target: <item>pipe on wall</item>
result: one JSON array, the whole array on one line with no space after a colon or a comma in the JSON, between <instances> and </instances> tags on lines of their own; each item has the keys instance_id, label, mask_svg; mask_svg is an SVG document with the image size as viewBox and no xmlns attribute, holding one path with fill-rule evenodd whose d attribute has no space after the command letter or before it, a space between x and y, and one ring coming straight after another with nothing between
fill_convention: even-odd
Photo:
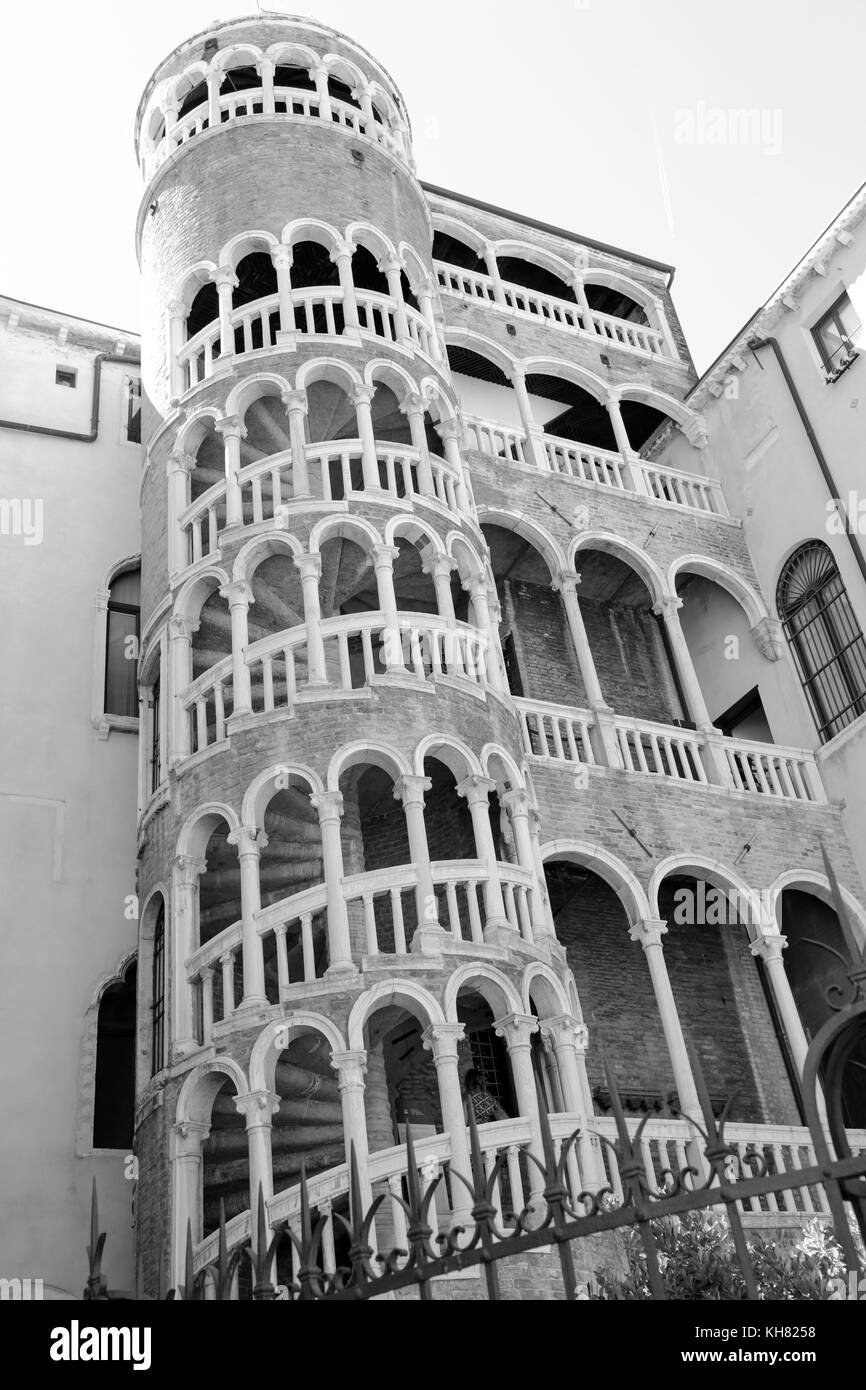
<instances>
[{"instance_id":1,"label":"pipe on wall","mask_svg":"<svg viewBox=\"0 0 866 1390\"><path fill-rule=\"evenodd\" d=\"M141 359L117 354L98 353L94 360L90 431L86 433L70 431L41 426L34 424L0 419L0 428L4 428L93 444L97 438L98 430L102 367L105 362L141 367Z\"/></svg>"}]
</instances>

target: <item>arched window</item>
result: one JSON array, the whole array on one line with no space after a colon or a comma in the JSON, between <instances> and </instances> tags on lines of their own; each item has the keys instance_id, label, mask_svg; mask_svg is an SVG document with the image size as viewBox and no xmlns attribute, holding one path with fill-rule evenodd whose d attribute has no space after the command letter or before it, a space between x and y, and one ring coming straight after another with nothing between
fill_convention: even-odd
<instances>
[{"instance_id":1,"label":"arched window","mask_svg":"<svg viewBox=\"0 0 866 1390\"><path fill-rule=\"evenodd\" d=\"M104 714L138 719L137 673L140 607L140 569L134 568L117 575L110 584L107 611Z\"/></svg>"},{"instance_id":2,"label":"arched window","mask_svg":"<svg viewBox=\"0 0 866 1390\"><path fill-rule=\"evenodd\" d=\"M165 1065L165 906L161 903L154 928L152 963L151 1042L151 1075L156 1075Z\"/></svg>"},{"instance_id":3,"label":"arched window","mask_svg":"<svg viewBox=\"0 0 866 1390\"><path fill-rule=\"evenodd\" d=\"M102 995L98 1014L93 1139L93 1148L130 1149L133 1137L135 1070L136 966L134 960L128 967L122 980L108 986Z\"/></svg>"},{"instance_id":4,"label":"arched window","mask_svg":"<svg viewBox=\"0 0 866 1390\"><path fill-rule=\"evenodd\" d=\"M777 590L777 608L822 740L827 742L866 710L866 644L831 551L824 542L812 540L804 544L790 557L781 574Z\"/></svg>"}]
</instances>

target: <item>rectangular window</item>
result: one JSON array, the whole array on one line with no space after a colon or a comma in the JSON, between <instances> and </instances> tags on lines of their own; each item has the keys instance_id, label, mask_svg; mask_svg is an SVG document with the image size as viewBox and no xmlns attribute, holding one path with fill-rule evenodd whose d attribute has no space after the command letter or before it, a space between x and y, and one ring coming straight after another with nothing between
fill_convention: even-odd
<instances>
[{"instance_id":1,"label":"rectangular window","mask_svg":"<svg viewBox=\"0 0 866 1390\"><path fill-rule=\"evenodd\" d=\"M64 387L75 389L77 384L77 369L57 367L55 374L55 384Z\"/></svg>"},{"instance_id":2,"label":"rectangular window","mask_svg":"<svg viewBox=\"0 0 866 1390\"><path fill-rule=\"evenodd\" d=\"M131 378L126 382L124 421L124 437L128 443L141 444L141 378Z\"/></svg>"},{"instance_id":3,"label":"rectangular window","mask_svg":"<svg viewBox=\"0 0 866 1390\"><path fill-rule=\"evenodd\" d=\"M151 744L150 767L150 790L151 794L156 792L161 783L160 758L160 685L158 679L153 686L151 713Z\"/></svg>"},{"instance_id":4,"label":"rectangular window","mask_svg":"<svg viewBox=\"0 0 866 1390\"><path fill-rule=\"evenodd\" d=\"M139 653L140 583L140 571L136 569L121 574L114 579L110 587L107 616L104 713L108 715L138 718L137 666Z\"/></svg>"},{"instance_id":5,"label":"rectangular window","mask_svg":"<svg viewBox=\"0 0 866 1390\"><path fill-rule=\"evenodd\" d=\"M844 371L857 357L856 341L862 326L847 293L843 293L812 329L812 334L829 378L834 379Z\"/></svg>"}]
</instances>

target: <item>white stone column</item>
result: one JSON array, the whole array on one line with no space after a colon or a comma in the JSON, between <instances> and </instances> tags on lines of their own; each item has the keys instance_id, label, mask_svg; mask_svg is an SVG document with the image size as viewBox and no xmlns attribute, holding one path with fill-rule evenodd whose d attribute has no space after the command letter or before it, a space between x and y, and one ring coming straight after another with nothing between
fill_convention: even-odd
<instances>
[{"instance_id":1,"label":"white stone column","mask_svg":"<svg viewBox=\"0 0 866 1390\"><path fill-rule=\"evenodd\" d=\"M530 826L531 805L529 796L525 789L516 788L502 794L500 799L509 816L519 865L533 875L533 879L530 906L533 935L536 939L548 935L548 926L540 888L537 882L537 870Z\"/></svg>"},{"instance_id":2,"label":"white stone column","mask_svg":"<svg viewBox=\"0 0 866 1390\"><path fill-rule=\"evenodd\" d=\"M330 95L328 89L328 70L321 64L316 64L309 70L309 74L315 83L317 92L317 100L320 117L328 122L332 121L332 109Z\"/></svg>"},{"instance_id":3,"label":"white stone column","mask_svg":"<svg viewBox=\"0 0 866 1390\"><path fill-rule=\"evenodd\" d=\"M383 651L387 674L405 674L406 669L403 658L400 627L393 578L393 564L399 554L399 547L379 545L372 547L379 605L384 620Z\"/></svg>"},{"instance_id":4,"label":"white stone column","mask_svg":"<svg viewBox=\"0 0 866 1390\"><path fill-rule=\"evenodd\" d=\"M587 296L583 271L575 270L569 278L568 282L573 290L580 310L581 318L585 331L592 334L595 330L590 304Z\"/></svg>"},{"instance_id":5,"label":"white stone column","mask_svg":"<svg viewBox=\"0 0 866 1390\"><path fill-rule=\"evenodd\" d=\"M331 1066L337 1073L341 1102L346 1164L350 1164L350 1156L352 1145L356 1155L363 1212L357 1214L359 1220L365 1215L372 1203L373 1196L368 1170L368 1142L364 1095L365 1091L364 1074L366 1070L367 1053L363 1049L332 1054Z\"/></svg>"},{"instance_id":6,"label":"white stone column","mask_svg":"<svg viewBox=\"0 0 866 1390\"><path fill-rule=\"evenodd\" d=\"M492 779L471 775L456 786L457 793L467 800L472 820L477 856L487 870L484 887L485 919L484 940L497 944L501 940L507 944L519 936L511 925L506 915L492 831L489 818L489 793L496 785Z\"/></svg>"},{"instance_id":7,"label":"white stone column","mask_svg":"<svg viewBox=\"0 0 866 1390\"><path fill-rule=\"evenodd\" d=\"M511 381L516 397L522 425L526 437L528 461L533 463L540 471L550 472L550 464L545 447L543 426L534 421L530 399L526 385L524 368L520 365L515 365L511 370Z\"/></svg>"},{"instance_id":8,"label":"white stone column","mask_svg":"<svg viewBox=\"0 0 866 1390\"><path fill-rule=\"evenodd\" d=\"M185 453L173 453L168 457L167 468L169 484L169 523L168 528L169 550L169 570L171 575L178 574L192 563L192 556L187 536L180 523L180 517L189 505L190 477L197 464L195 456Z\"/></svg>"},{"instance_id":9,"label":"white stone column","mask_svg":"<svg viewBox=\"0 0 866 1390\"><path fill-rule=\"evenodd\" d=\"M502 688L492 627L488 600L487 581L485 575L471 575L461 586L469 593L473 610L474 624L480 633L483 641L483 652L487 681L495 689Z\"/></svg>"},{"instance_id":10,"label":"white stone column","mask_svg":"<svg viewBox=\"0 0 866 1390\"><path fill-rule=\"evenodd\" d=\"M208 116L209 128L218 127L221 123L221 112L219 103L220 91L225 75L222 71L212 70L207 73L206 81L208 96L208 104L209 112Z\"/></svg>"},{"instance_id":11,"label":"white stone column","mask_svg":"<svg viewBox=\"0 0 866 1390\"><path fill-rule=\"evenodd\" d=\"M586 1070L587 1026L568 1014L544 1019L540 1023L541 1033L549 1038L555 1051L566 1111L582 1116L580 1136L577 1143L583 1186L595 1191L605 1184L606 1180L599 1139L588 1132L594 1113L592 1097Z\"/></svg>"},{"instance_id":12,"label":"white stone column","mask_svg":"<svg viewBox=\"0 0 866 1390\"><path fill-rule=\"evenodd\" d=\"M767 981L773 996L788 1042L793 1063L801 1085L809 1044L784 965L783 953L788 943L788 939L774 928L764 929L750 947L753 956L760 957L764 964ZM823 1121L827 1119L823 1094L819 1083L817 1100L819 1113Z\"/></svg>"},{"instance_id":13,"label":"white stone column","mask_svg":"<svg viewBox=\"0 0 866 1390\"><path fill-rule=\"evenodd\" d=\"M293 262L293 248L288 245L281 245L271 250L271 258L276 274L279 303L280 327L277 337L277 344L288 349L295 348L297 341L297 335L291 278L291 270Z\"/></svg>"},{"instance_id":14,"label":"white stone column","mask_svg":"<svg viewBox=\"0 0 866 1390\"><path fill-rule=\"evenodd\" d=\"M243 509L240 482L241 458L240 445L247 432L238 416L234 415L215 421L215 429L224 439L226 486L226 527L243 526Z\"/></svg>"},{"instance_id":15,"label":"white stone column","mask_svg":"<svg viewBox=\"0 0 866 1390\"><path fill-rule=\"evenodd\" d=\"M187 976L186 962L198 947L198 904L200 875L207 869L206 861L187 855L180 855L175 858L173 868L173 908L170 919L174 927L167 940L171 955L170 1044L170 1062L178 1060L200 1046L195 1036L193 1001L193 989Z\"/></svg>"},{"instance_id":16,"label":"white stone column","mask_svg":"<svg viewBox=\"0 0 866 1390\"><path fill-rule=\"evenodd\" d=\"M553 590L560 593L568 627L584 687L587 703L595 715L594 752L599 764L617 768L622 768L614 721L614 711L606 702L600 683L585 628L577 594L578 577L573 571L560 571L551 584Z\"/></svg>"},{"instance_id":17,"label":"white stone column","mask_svg":"<svg viewBox=\"0 0 866 1390\"><path fill-rule=\"evenodd\" d=\"M371 404L374 392L368 387L359 387L354 391L352 397L356 413L358 433L362 448L362 472L365 492L383 492L379 476L377 448L372 418Z\"/></svg>"},{"instance_id":18,"label":"white stone column","mask_svg":"<svg viewBox=\"0 0 866 1390\"><path fill-rule=\"evenodd\" d=\"M443 1128L450 1138L452 1173L460 1174L470 1185L469 1189L456 1177L452 1177L451 1186L452 1224L466 1226L470 1223L472 1206L471 1189L473 1178L470 1148L459 1076L458 1045L465 1035L465 1028L461 1022L429 1025L422 1034L423 1047L431 1051L436 1069Z\"/></svg>"},{"instance_id":19,"label":"white stone column","mask_svg":"<svg viewBox=\"0 0 866 1390\"><path fill-rule=\"evenodd\" d=\"M357 975L357 969L352 960L347 908L343 892L343 860L340 825L343 812L343 797L339 791L328 791L311 795L310 802L317 811L321 830L323 866L327 898L329 965L325 975Z\"/></svg>"},{"instance_id":20,"label":"white stone column","mask_svg":"<svg viewBox=\"0 0 866 1390\"><path fill-rule=\"evenodd\" d=\"M220 596L228 602L230 614L232 653L232 719L252 712L250 671L245 658L246 649L249 643L248 624L248 608L253 599L252 589L246 580L235 580L219 589Z\"/></svg>"},{"instance_id":21,"label":"white stone column","mask_svg":"<svg viewBox=\"0 0 866 1390\"><path fill-rule=\"evenodd\" d=\"M186 334L187 308L182 300L171 300L168 305L169 325L169 361L170 397L172 402L179 399L184 393L186 389L184 369L180 361L180 354L184 346Z\"/></svg>"},{"instance_id":22,"label":"white stone column","mask_svg":"<svg viewBox=\"0 0 866 1390\"><path fill-rule=\"evenodd\" d=\"M438 920L438 912L427 840L424 813L424 794L432 786L431 780L423 775L402 776L394 783L394 798L402 802L406 820L410 857L418 876L415 892L418 925L411 949L418 954L441 949L441 939L445 933Z\"/></svg>"},{"instance_id":23,"label":"white stone column","mask_svg":"<svg viewBox=\"0 0 866 1390\"><path fill-rule=\"evenodd\" d=\"M171 1143L173 1172L172 1193L172 1221L171 1284L175 1289L184 1287L186 1276L187 1236L188 1230L194 1245L201 1241L203 1232L202 1211L202 1147L210 1132L210 1125L187 1120L176 1123L171 1127Z\"/></svg>"},{"instance_id":24,"label":"white stone column","mask_svg":"<svg viewBox=\"0 0 866 1390\"><path fill-rule=\"evenodd\" d=\"M644 494L648 492L639 455L631 445L621 411L620 400L616 393L609 392L604 403L609 415L615 437L617 449L624 461L631 488L635 493Z\"/></svg>"},{"instance_id":25,"label":"white stone column","mask_svg":"<svg viewBox=\"0 0 866 1390\"><path fill-rule=\"evenodd\" d=\"M442 361L442 354L437 327L434 306L436 292L434 282L428 279L417 287L415 291L420 310L428 329L429 355L433 361L438 362Z\"/></svg>"},{"instance_id":26,"label":"white stone column","mask_svg":"<svg viewBox=\"0 0 866 1390\"><path fill-rule=\"evenodd\" d=\"M513 1013L493 1022L496 1036L503 1038L507 1046L519 1115L530 1120L530 1132L529 1153L543 1163L544 1159L538 1115L538 1100L532 1058L531 1036L537 1030L538 1021L534 1016ZM528 1163L530 1194L536 1200L544 1190L545 1182L543 1175L531 1159Z\"/></svg>"},{"instance_id":27,"label":"white stone column","mask_svg":"<svg viewBox=\"0 0 866 1390\"><path fill-rule=\"evenodd\" d=\"M461 430L458 420L444 420L433 426L443 442L444 456L455 476L455 480L458 508L464 515L474 519L474 512L467 487L460 448Z\"/></svg>"},{"instance_id":28,"label":"white stone column","mask_svg":"<svg viewBox=\"0 0 866 1390\"><path fill-rule=\"evenodd\" d=\"M687 705L685 712L694 722L704 737L703 760L710 781L718 785L733 786L733 779L724 751L721 736L712 724L693 662L680 622L679 613L683 600L675 596L670 596L653 605L653 612L662 615L673 661Z\"/></svg>"},{"instance_id":29,"label":"white stone column","mask_svg":"<svg viewBox=\"0 0 866 1390\"><path fill-rule=\"evenodd\" d=\"M191 746L189 713L183 706L182 695L192 680L192 638L199 625L184 617L174 616L169 620L170 654L171 714L170 726L171 748L171 766L190 756Z\"/></svg>"},{"instance_id":30,"label":"white stone column","mask_svg":"<svg viewBox=\"0 0 866 1390\"><path fill-rule=\"evenodd\" d=\"M422 566L423 572L431 576L436 594L438 614L452 627L456 619L451 588L451 574L457 567L457 563L452 557L431 553Z\"/></svg>"},{"instance_id":31,"label":"white stone column","mask_svg":"<svg viewBox=\"0 0 866 1390\"><path fill-rule=\"evenodd\" d=\"M273 1194L272 1135L272 1118L279 1111L280 1097L276 1092L262 1090L234 1096L234 1103L237 1110L245 1119L249 1159L249 1189L252 1239L256 1243L258 1232L258 1198L260 1188L266 1205Z\"/></svg>"},{"instance_id":32,"label":"white stone column","mask_svg":"<svg viewBox=\"0 0 866 1390\"><path fill-rule=\"evenodd\" d=\"M488 274L492 282L493 293L495 302L504 307L508 307L495 250L491 244L486 244L483 249L483 258L485 262Z\"/></svg>"},{"instance_id":33,"label":"white stone column","mask_svg":"<svg viewBox=\"0 0 866 1390\"><path fill-rule=\"evenodd\" d=\"M361 335L360 324L352 267L354 249L349 243L342 241L335 246L330 258L337 267L342 296L344 323L343 336L359 340Z\"/></svg>"},{"instance_id":34,"label":"white stone column","mask_svg":"<svg viewBox=\"0 0 866 1390\"><path fill-rule=\"evenodd\" d=\"M531 807L529 813L529 828L532 846L536 877L544 920L543 928L535 930L536 944L545 938L554 943L557 941L554 920L548 892L540 841L541 817L537 808Z\"/></svg>"},{"instance_id":35,"label":"white stone column","mask_svg":"<svg viewBox=\"0 0 866 1390\"><path fill-rule=\"evenodd\" d=\"M238 285L238 279L231 267L221 267L212 273L211 280L217 287L219 306L220 338L220 359L227 359L235 353L235 339L232 318L233 307L232 292Z\"/></svg>"},{"instance_id":36,"label":"white stone column","mask_svg":"<svg viewBox=\"0 0 866 1390\"><path fill-rule=\"evenodd\" d=\"M436 494L425 426L425 403L419 395L408 395L399 408L402 414L408 419L411 435L413 448L417 451L419 459L419 490L423 496L435 498Z\"/></svg>"},{"instance_id":37,"label":"white stone column","mask_svg":"<svg viewBox=\"0 0 866 1390\"><path fill-rule=\"evenodd\" d=\"M351 94L354 100L358 102L361 108L363 118L369 127L375 125L375 118L369 90L365 85L360 85L352 90Z\"/></svg>"},{"instance_id":38,"label":"white stone column","mask_svg":"<svg viewBox=\"0 0 866 1390\"><path fill-rule=\"evenodd\" d=\"M632 940L640 943L644 951L649 969L654 993L670 1058L681 1111L687 1116L701 1120L701 1110L674 996L664 958L662 938L669 928L663 920L646 919L632 926L629 933Z\"/></svg>"},{"instance_id":39,"label":"white stone column","mask_svg":"<svg viewBox=\"0 0 866 1390\"><path fill-rule=\"evenodd\" d=\"M276 60L273 55L265 53L261 55L258 64L262 87L263 97L263 115L275 115L274 74L275 74Z\"/></svg>"},{"instance_id":40,"label":"white stone column","mask_svg":"<svg viewBox=\"0 0 866 1390\"><path fill-rule=\"evenodd\" d=\"M661 332L667 354L673 361L680 361L679 354L668 320L664 304L660 298L654 298L653 303L653 310L651 318L655 320L654 326Z\"/></svg>"},{"instance_id":41,"label":"white stone column","mask_svg":"<svg viewBox=\"0 0 866 1390\"><path fill-rule=\"evenodd\" d=\"M397 335L398 340L401 345L410 348L414 346L409 332L408 319L403 294L401 276L402 266L400 261L394 257L379 262L378 268L387 278L389 295L393 302Z\"/></svg>"},{"instance_id":42,"label":"white stone column","mask_svg":"<svg viewBox=\"0 0 866 1390\"><path fill-rule=\"evenodd\" d=\"M308 411L308 404L305 390L283 392L282 398L288 414L290 443L292 462L292 490L294 498L310 496L310 488L306 453L307 447L305 422Z\"/></svg>"},{"instance_id":43,"label":"white stone column","mask_svg":"<svg viewBox=\"0 0 866 1390\"><path fill-rule=\"evenodd\" d=\"M261 908L259 869L260 855L269 842L263 830L256 826L240 827L228 835L228 843L237 847L240 873L242 932L242 952L244 991L240 1007L258 1008L267 1005L262 944L257 929L257 914Z\"/></svg>"},{"instance_id":44,"label":"white stone column","mask_svg":"<svg viewBox=\"0 0 866 1390\"><path fill-rule=\"evenodd\" d=\"M318 586L322 563L320 551L295 557L294 564L301 577L306 635L307 661L308 670L306 686L314 688L328 686L323 636L321 628L321 612Z\"/></svg>"}]
</instances>

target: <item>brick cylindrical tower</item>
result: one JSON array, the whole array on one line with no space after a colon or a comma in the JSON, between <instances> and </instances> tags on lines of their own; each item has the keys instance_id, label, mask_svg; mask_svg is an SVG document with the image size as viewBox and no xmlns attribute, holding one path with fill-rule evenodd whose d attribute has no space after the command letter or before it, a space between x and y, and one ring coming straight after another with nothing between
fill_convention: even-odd
<instances>
[{"instance_id":1,"label":"brick cylindrical tower","mask_svg":"<svg viewBox=\"0 0 866 1390\"><path fill-rule=\"evenodd\" d=\"M327 1202L345 1202L345 1151L354 1143L365 1189L400 1186L398 1142L406 1119L447 1135L454 1167L468 1163L459 1079L470 1064L496 1072L536 1143L530 1040L537 1029L528 984L542 980L548 1016L566 1020L577 1011L573 986L551 928L521 723L509 694L498 636L496 591L462 456L462 428L445 352L427 201L413 169L410 125L398 88L380 64L352 40L307 20L260 15L215 25L181 45L158 67L140 103L135 139L145 184L136 234L144 283L141 690L146 714L141 758L138 1268L144 1293L180 1280L189 1228L199 1270L208 1265L222 1201L233 1245L243 1240L261 1191L273 1221L292 1216L301 1156L309 1173L331 1173ZM576 1106L587 1093L578 1051L562 1049L574 1071L555 1080ZM371 1150L383 1152L374 1180L366 1163ZM398 1230L397 1207L379 1232Z\"/></svg>"}]
</instances>

